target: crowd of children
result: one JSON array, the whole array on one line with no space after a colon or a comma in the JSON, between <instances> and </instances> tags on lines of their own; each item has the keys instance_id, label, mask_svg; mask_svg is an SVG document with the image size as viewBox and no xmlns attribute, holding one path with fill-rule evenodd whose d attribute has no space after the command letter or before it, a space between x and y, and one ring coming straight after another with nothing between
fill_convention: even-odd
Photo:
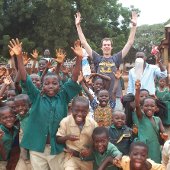
<instances>
[{"instance_id":1,"label":"crowd of children","mask_svg":"<svg viewBox=\"0 0 170 170\"><path fill-rule=\"evenodd\" d=\"M145 89L141 89L141 84L140 80L136 80L135 85L135 95L129 94L122 96L122 105L124 108L120 110L114 109L117 103L116 94L122 75L122 71L118 68L112 73L111 78L104 74L100 74L95 71L93 63L91 61L91 75L83 77L82 68L83 49L79 40L74 42L73 52L76 57L74 67L68 68L63 64L66 56L64 51L60 49L56 51L56 57L52 58L40 57L35 49L31 55L34 61L31 69L28 73L26 66L29 61L28 54L22 52L22 43L17 39L12 39L9 43L9 49L11 58L15 65L12 71L4 67L0 67L0 78L1 82L0 99L0 170L63 170L140 170L169 170L170 166L170 142L164 126L170 126L170 88L167 86L165 78L157 79L156 96L150 96L149 91ZM38 62L38 70L34 67ZM110 92L110 84L114 85ZM114 83L110 81L114 78Z\"/></svg>"}]
</instances>

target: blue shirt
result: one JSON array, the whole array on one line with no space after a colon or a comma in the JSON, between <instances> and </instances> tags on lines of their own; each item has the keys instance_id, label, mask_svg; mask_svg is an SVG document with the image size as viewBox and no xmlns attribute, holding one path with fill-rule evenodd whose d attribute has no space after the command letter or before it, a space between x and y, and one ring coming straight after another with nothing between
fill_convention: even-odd
<instances>
[{"instance_id":1,"label":"blue shirt","mask_svg":"<svg viewBox=\"0 0 170 170\"><path fill-rule=\"evenodd\" d=\"M167 70L163 71L161 71L159 67L155 65L153 65L146 63L146 66L143 73L141 80L141 89L146 89L148 90L150 95L154 95L155 93L155 84L154 79L157 77L166 78L167 76ZM131 93L135 94L135 80L136 82L135 68L131 68L133 69L130 69L128 79L129 79L128 84L127 93Z\"/></svg>"}]
</instances>

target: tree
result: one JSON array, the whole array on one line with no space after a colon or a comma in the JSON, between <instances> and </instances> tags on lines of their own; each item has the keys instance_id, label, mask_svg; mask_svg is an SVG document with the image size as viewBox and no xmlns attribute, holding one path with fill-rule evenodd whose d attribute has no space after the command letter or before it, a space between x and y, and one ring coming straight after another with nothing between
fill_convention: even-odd
<instances>
[{"instance_id":1,"label":"tree","mask_svg":"<svg viewBox=\"0 0 170 170\"><path fill-rule=\"evenodd\" d=\"M150 56L150 52L151 52L152 45L159 45L161 41L164 37L164 24L156 24L152 25L143 25L139 27L138 27L135 40L135 48L139 51L143 51L147 54L146 55Z\"/></svg>"},{"instance_id":2,"label":"tree","mask_svg":"<svg viewBox=\"0 0 170 170\"><path fill-rule=\"evenodd\" d=\"M70 49L74 42L77 38L77 33L75 28L74 19L74 15L78 9L81 13L83 18L82 22L82 26L85 34L90 44L94 50L100 52L100 41L105 37L112 37L114 42L114 50L115 52L119 51L123 47L127 40L129 32L130 13L130 9L122 7L122 5L118 3L118 0L106 0L108 1L98 0L96 1L90 0L34 0L2 0L0 4L0 20L2 25L0 25L0 31L1 40L4 35L8 35L10 38L14 38L18 37L24 41L24 50L31 52L35 48L43 49L48 48L52 51L52 57L56 48L65 48L70 58L73 54ZM6 44L1 43L2 54L6 54L4 46L8 44Z\"/></svg>"}]
</instances>

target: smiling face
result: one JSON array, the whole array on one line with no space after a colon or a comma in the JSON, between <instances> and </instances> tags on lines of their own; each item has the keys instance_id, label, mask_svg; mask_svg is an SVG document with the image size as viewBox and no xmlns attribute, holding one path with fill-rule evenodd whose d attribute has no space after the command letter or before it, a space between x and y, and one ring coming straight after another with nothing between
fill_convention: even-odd
<instances>
[{"instance_id":1,"label":"smiling face","mask_svg":"<svg viewBox=\"0 0 170 170\"><path fill-rule=\"evenodd\" d=\"M15 99L14 103L15 101L15 109L18 114L22 116L23 116L28 112L29 108L29 103L22 99Z\"/></svg>"},{"instance_id":2,"label":"smiling face","mask_svg":"<svg viewBox=\"0 0 170 170\"><path fill-rule=\"evenodd\" d=\"M108 136L104 133L100 133L102 134L97 134L93 136L93 139L94 149L100 153L101 154L103 154L107 149L108 144L109 140Z\"/></svg>"},{"instance_id":3,"label":"smiling face","mask_svg":"<svg viewBox=\"0 0 170 170\"><path fill-rule=\"evenodd\" d=\"M43 91L47 96L52 97L56 95L59 90L59 86L58 77L55 75L48 75L46 76L45 77L43 83Z\"/></svg>"},{"instance_id":4,"label":"smiling face","mask_svg":"<svg viewBox=\"0 0 170 170\"><path fill-rule=\"evenodd\" d=\"M145 98L147 99L144 99L143 105L142 109L143 107L143 111L147 117L152 117L154 114L156 110L156 104L154 99L150 98Z\"/></svg>"},{"instance_id":5,"label":"smiling face","mask_svg":"<svg viewBox=\"0 0 170 170\"><path fill-rule=\"evenodd\" d=\"M102 88L103 90L103 80L101 79L96 79L93 86L95 94L96 93L98 93Z\"/></svg>"},{"instance_id":6,"label":"smiling face","mask_svg":"<svg viewBox=\"0 0 170 170\"><path fill-rule=\"evenodd\" d=\"M102 108L103 107L107 106L109 99L109 92L106 90L100 90L98 94L98 98L99 104Z\"/></svg>"},{"instance_id":7,"label":"smiling face","mask_svg":"<svg viewBox=\"0 0 170 170\"><path fill-rule=\"evenodd\" d=\"M39 72L43 72L46 67L46 66L48 62L47 60L43 59L41 59L38 64L38 70Z\"/></svg>"},{"instance_id":8,"label":"smiling face","mask_svg":"<svg viewBox=\"0 0 170 170\"><path fill-rule=\"evenodd\" d=\"M103 40L101 50L102 48L103 54L103 56L106 57L110 57L111 56L112 48L113 50L112 44L110 40Z\"/></svg>"},{"instance_id":9,"label":"smiling face","mask_svg":"<svg viewBox=\"0 0 170 170\"><path fill-rule=\"evenodd\" d=\"M40 76L36 74L34 74L30 75L30 76L32 80L32 81L39 90L41 86L41 83Z\"/></svg>"},{"instance_id":10,"label":"smiling face","mask_svg":"<svg viewBox=\"0 0 170 170\"><path fill-rule=\"evenodd\" d=\"M6 127L10 129L11 128L12 128L14 124L16 119L14 114L12 112L10 108L6 107L6 108L0 111L1 112L0 115L0 123Z\"/></svg>"},{"instance_id":11,"label":"smiling face","mask_svg":"<svg viewBox=\"0 0 170 170\"><path fill-rule=\"evenodd\" d=\"M7 100L10 100L15 98L16 94L15 90L8 90L7 93Z\"/></svg>"},{"instance_id":12,"label":"smiling face","mask_svg":"<svg viewBox=\"0 0 170 170\"><path fill-rule=\"evenodd\" d=\"M125 125L126 120L126 116L123 112L117 111L115 113L114 111L113 118L113 123L115 127L120 128L124 125Z\"/></svg>"},{"instance_id":13,"label":"smiling face","mask_svg":"<svg viewBox=\"0 0 170 170\"><path fill-rule=\"evenodd\" d=\"M141 146L134 146L130 154L130 165L132 169L139 170L143 169L144 165L145 167L147 156L148 156L147 151L147 149L145 147Z\"/></svg>"},{"instance_id":14,"label":"smiling face","mask_svg":"<svg viewBox=\"0 0 170 170\"><path fill-rule=\"evenodd\" d=\"M81 101L76 101L72 106L72 114L76 124L79 125L83 125L85 122L85 120L89 110L89 104L85 103L84 103Z\"/></svg>"}]
</instances>

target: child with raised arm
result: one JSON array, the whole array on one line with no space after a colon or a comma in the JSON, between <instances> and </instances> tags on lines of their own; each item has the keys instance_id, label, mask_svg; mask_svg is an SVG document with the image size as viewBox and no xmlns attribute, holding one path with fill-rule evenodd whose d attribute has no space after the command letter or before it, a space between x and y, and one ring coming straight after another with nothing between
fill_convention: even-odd
<instances>
[{"instance_id":1,"label":"child with raised arm","mask_svg":"<svg viewBox=\"0 0 170 170\"><path fill-rule=\"evenodd\" d=\"M161 161L161 155L160 144L159 142L161 138L163 139L167 138L167 134L165 134L165 132L161 119L158 117L154 116L154 114L156 106L155 99L154 99L150 97L144 98L143 101L142 106L140 106L140 96L139 98L140 92L140 82L141 81L137 80L135 85L136 87L135 101L136 105L136 113L133 114L133 121L138 127L138 135L139 141L141 141L145 143L148 147L149 148L148 157L158 163L162 162Z\"/></svg>"},{"instance_id":2,"label":"child with raised arm","mask_svg":"<svg viewBox=\"0 0 170 170\"><path fill-rule=\"evenodd\" d=\"M77 57L76 60L76 66L73 71L72 78L62 86L62 90L59 89L59 82L58 78L56 74L52 73L45 75L43 81L42 92L35 87L32 82L29 75L27 75L22 59L22 48L21 44L18 39L14 40L14 39L10 41L9 48L13 51L17 57L19 72L20 70L22 82L25 82L30 100L31 100L32 104L29 117L23 138L21 142L21 147L25 148L30 150L30 158L33 169L40 170L45 170L48 168L52 170L59 169L57 170L63 169L62 165L64 156L62 152L64 146L56 142L56 134L58 130L60 121L67 116L67 108L70 101L75 96L80 92L81 88L77 81L78 77L81 67L82 53L82 49L80 45L80 41L75 41L74 47L72 49Z\"/></svg>"},{"instance_id":3,"label":"child with raised arm","mask_svg":"<svg viewBox=\"0 0 170 170\"><path fill-rule=\"evenodd\" d=\"M82 170L92 170L93 168L92 163L91 161L85 162L87 161L82 161L81 162L80 155L86 147L88 147L92 146L92 133L95 127L97 127L97 123L92 119L91 119L87 116L89 109L89 101L85 97L79 96L75 98L74 98L72 102L72 114L65 118L60 122L60 128L58 129L57 136L57 141L58 143L62 143L66 145L66 151L68 150L69 153L66 153L64 163L64 169L67 170L73 170L77 169Z\"/></svg>"},{"instance_id":4,"label":"child with raised arm","mask_svg":"<svg viewBox=\"0 0 170 170\"><path fill-rule=\"evenodd\" d=\"M99 126L103 126L107 127L111 125L112 123L112 117L113 111L115 107L116 103L116 92L121 74L120 70L117 70L115 74L115 82L111 97L108 96L110 96L108 91L104 89L103 89L98 92L98 97L97 95L98 103L97 101L91 94L88 89L82 81L82 86L84 90L89 98L91 106L94 111L94 119L98 124Z\"/></svg>"}]
</instances>

